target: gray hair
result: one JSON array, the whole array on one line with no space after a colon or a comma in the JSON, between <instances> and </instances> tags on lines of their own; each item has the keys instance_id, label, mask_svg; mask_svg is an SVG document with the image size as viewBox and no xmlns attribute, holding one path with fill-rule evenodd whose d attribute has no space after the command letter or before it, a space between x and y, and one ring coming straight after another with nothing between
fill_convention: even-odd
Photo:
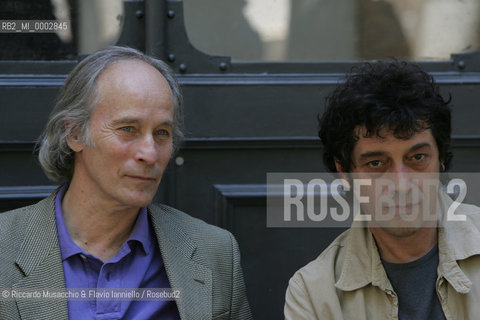
<instances>
[{"instance_id":1,"label":"gray hair","mask_svg":"<svg viewBox=\"0 0 480 320\"><path fill-rule=\"evenodd\" d=\"M44 131L40 137L37 146L39 150L39 161L46 175L51 179L59 182L71 179L73 175L74 161L74 151L67 145L67 136L72 132L79 132L84 144L92 145L89 129L90 119L92 111L99 101L96 92L97 79L104 69L116 62L124 60L140 60L156 68L168 82L173 95L174 118L173 141L173 150L176 151L183 138L183 126L182 97L179 86L174 73L166 63L148 56L141 52L131 48L113 46L93 53L79 63L69 75L61 89Z\"/></svg>"}]
</instances>

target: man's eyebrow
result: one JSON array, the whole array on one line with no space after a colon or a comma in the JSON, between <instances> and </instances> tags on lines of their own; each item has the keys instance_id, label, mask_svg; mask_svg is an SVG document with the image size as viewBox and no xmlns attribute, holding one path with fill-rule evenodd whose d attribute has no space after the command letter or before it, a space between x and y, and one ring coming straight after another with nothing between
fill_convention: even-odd
<instances>
[{"instance_id":1,"label":"man's eyebrow","mask_svg":"<svg viewBox=\"0 0 480 320\"><path fill-rule=\"evenodd\" d=\"M116 119L112 121L112 125L127 124L136 124L140 122L138 119L127 117L124 118Z\"/></svg>"},{"instance_id":2,"label":"man's eyebrow","mask_svg":"<svg viewBox=\"0 0 480 320\"><path fill-rule=\"evenodd\" d=\"M384 156L388 155L388 153L383 151L369 151L360 155L360 159L362 160L373 157ZM430 143L424 142L423 143L419 143L409 148L408 152L406 153L410 153L418 150L425 147L432 147Z\"/></svg>"},{"instance_id":3,"label":"man's eyebrow","mask_svg":"<svg viewBox=\"0 0 480 320\"><path fill-rule=\"evenodd\" d=\"M426 142L422 143L419 143L411 147L408 152L413 152L425 147L427 147L431 148L433 146L430 143Z\"/></svg>"},{"instance_id":4,"label":"man's eyebrow","mask_svg":"<svg viewBox=\"0 0 480 320\"><path fill-rule=\"evenodd\" d=\"M360 158L361 160L373 157L384 156L388 155L387 154L387 152L381 151L369 151L360 155Z\"/></svg>"},{"instance_id":5,"label":"man's eyebrow","mask_svg":"<svg viewBox=\"0 0 480 320\"><path fill-rule=\"evenodd\" d=\"M160 125L162 126L166 126L173 127L174 125L173 121L169 120L167 120L163 121Z\"/></svg>"},{"instance_id":6,"label":"man's eyebrow","mask_svg":"<svg viewBox=\"0 0 480 320\"><path fill-rule=\"evenodd\" d=\"M126 117L124 118L116 119L112 121L112 125L116 125L133 124L137 124L141 122L140 120L136 118ZM162 122L161 121L160 126L173 126L173 121L170 120L166 120Z\"/></svg>"}]
</instances>

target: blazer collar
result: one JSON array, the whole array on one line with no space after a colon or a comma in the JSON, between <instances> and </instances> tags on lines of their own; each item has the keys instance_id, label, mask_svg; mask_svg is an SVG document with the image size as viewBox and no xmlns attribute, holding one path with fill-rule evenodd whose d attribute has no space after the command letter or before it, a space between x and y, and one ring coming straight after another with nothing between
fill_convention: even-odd
<instances>
[{"instance_id":1,"label":"blazer collar","mask_svg":"<svg viewBox=\"0 0 480 320\"><path fill-rule=\"evenodd\" d=\"M172 289L180 291L180 299L176 300L181 319L212 319L212 271L208 268L196 262L197 245L185 231L185 229L178 217L178 212L166 206L158 207L150 206L149 212L157 237L158 242L169 281Z\"/></svg>"},{"instance_id":2,"label":"blazer collar","mask_svg":"<svg viewBox=\"0 0 480 320\"><path fill-rule=\"evenodd\" d=\"M65 289L65 283L61 255L57 235L54 210L54 201L58 190L50 196L31 207L31 216L25 228L25 237L19 251L15 262L24 275L24 278L17 283L13 285L13 289L21 290L34 289ZM64 319L68 318L68 309L66 300L50 299L18 299L17 297L16 302L22 319Z\"/></svg>"}]
</instances>

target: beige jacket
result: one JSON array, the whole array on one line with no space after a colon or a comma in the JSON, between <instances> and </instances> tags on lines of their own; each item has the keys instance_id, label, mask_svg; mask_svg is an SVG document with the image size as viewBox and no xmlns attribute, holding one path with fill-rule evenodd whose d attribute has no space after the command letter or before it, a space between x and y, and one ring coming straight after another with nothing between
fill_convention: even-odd
<instances>
[{"instance_id":1,"label":"beige jacket","mask_svg":"<svg viewBox=\"0 0 480 320\"><path fill-rule=\"evenodd\" d=\"M294 320L307 319L364 319L373 320L398 319L398 300L383 268L373 236L367 228L353 227L341 235L316 259L295 273L291 279L286 293L285 318ZM438 229L439 262L436 289L446 318L454 320L465 319L480 319L480 207L468 205L459 205L454 214L466 214L467 222L444 222ZM447 208L453 202L445 195L441 195L442 201Z\"/></svg>"}]
</instances>

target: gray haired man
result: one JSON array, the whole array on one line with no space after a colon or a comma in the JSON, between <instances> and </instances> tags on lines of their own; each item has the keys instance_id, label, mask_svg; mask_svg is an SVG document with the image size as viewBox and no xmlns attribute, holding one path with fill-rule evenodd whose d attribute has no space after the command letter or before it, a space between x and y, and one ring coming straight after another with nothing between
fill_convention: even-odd
<instances>
[{"instance_id":1,"label":"gray haired man","mask_svg":"<svg viewBox=\"0 0 480 320\"><path fill-rule=\"evenodd\" d=\"M13 299L0 299L0 319L251 319L246 297L237 243L229 232L207 224L170 207L151 204L171 155L181 138L181 94L174 75L166 64L132 49L112 47L91 55L78 64L66 80L39 144L39 161L48 177L63 184L54 194L35 205L4 213L0 217L0 287L27 293L31 289L65 290L69 295L82 294L79 299L46 299L18 297ZM99 299L100 294L124 296L129 289L139 289L160 297L149 301L130 299Z\"/></svg>"}]
</instances>

